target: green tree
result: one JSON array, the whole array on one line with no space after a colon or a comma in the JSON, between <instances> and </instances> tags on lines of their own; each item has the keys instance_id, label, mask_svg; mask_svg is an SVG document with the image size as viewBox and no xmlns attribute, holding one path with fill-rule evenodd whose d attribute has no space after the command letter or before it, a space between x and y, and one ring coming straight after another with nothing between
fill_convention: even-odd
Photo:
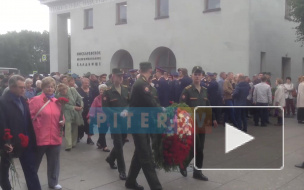
<instances>
[{"instance_id":1,"label":"green tree","mask_svg":"<svg viewBox=\"0 0 304 190\"><path fill-rule=\"evenodd\" d=\"M297 41L303 42L302 43L303 46L304 44L304 0L289 0L289 4L291 7L290 16L291 14L291 20L295 22L299 23L299 25L295 27L297 36Z\"/></svg>"},{"instance_id":2,"label":"green tree","mask_svg":"<svg viewBox=\"0 0 304 190\"><path fill-rule=\"evenodd\" d=\"M31 73L35 70L41 73L45 72L49 73L50 64L48 58L46 62L43 63L41 59L43 54L49 55L49 32L45 31L41 33L39 32L25 31L27 30L19 32L9 32L0 36L0 67L9 67L18 68L22 74L26 75Z\"/></svg>"}]
</instances>

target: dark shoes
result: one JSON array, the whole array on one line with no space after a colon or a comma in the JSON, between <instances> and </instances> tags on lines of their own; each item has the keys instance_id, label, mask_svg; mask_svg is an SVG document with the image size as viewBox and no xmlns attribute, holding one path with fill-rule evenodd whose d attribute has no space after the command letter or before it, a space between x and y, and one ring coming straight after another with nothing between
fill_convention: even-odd
<instances>
[{"instance_id":1,"label":"dark shoes","mask_svg":"<svg viewBox=\"0 0 304 190\"><path fill-rule=\"evenodd\" d=\"M295 167L301 168L304 169L304 161L303 163L295 165Z\"/></svg>"},{"instance_id":2,"label":"dark shoes","mask_svg":"<svg viewBox=\"0 0 304 190\"><path fill-rule=\"evenodd\" d=\"M124 172L120 172L119 177L121 180L126 180L127 178L126 173Z\"/></svg>"},{"instance_id":3,"label":"dark shoes","mask_svg":"<svg viewBox=\"0 0 304 190\"><path fill-rule=\"evenodd\" d=\"M187 177L187 170L184 168L183 170L180 166L179 168L180 172L182 176Z\"/></svg>"},{"instance_id":4,"label":"dark shoes","mask_svg":"<svg viewBox=\"0 0 304 190\"><path fill-rule=\"evenodd\" d=\"M96 144L92 141L92 139L91 138L87 138L87 144L92 145Z\"/></svg>"},{"instance_id":5,"label":"dark shoes","mask_svg":"<svg viewBox=\"0 0 304 190\"><path fill-rule=\"evenodd\" d=\"M67 148L69 149L65 149L65 151L71 151L71 148Z\"/></svg>"},{"instance_id":6,"label":"dark shoes","mask_svg":"<svg viewBox=\"0 0 304 190\"><path fill-rule=\"evenodd\" d=\"M103 148L103 151L106 152L110 152L110 149L106 148Z\"/></svg>"},{"instance_id":7,"label":"dark shoes","mask_svg":"<svg viewBox=\"0 0 304 190\"><path fill-rule=\"evenodd\" d=\"M194 171L193 174L193 178L196 179L204 181L208 181L208 178L199 171Z\"/></svg>"},{"instance_id":8,"label":"dark shoes","mask_svg":"<svg viewBox=\"0 0 304 190\"><path fill-rule=\"evenodd\" d=\"M126 181L125 186L127 189L140 190L144 190L144 187L136 183L132 185L133 184L128 184Z\"/></svg>"},{"instance_id":9,"label":"dark shoes","mask_svg":"<svg viewBox=\"0 0 304 190\"><path fill-rule=\"evenodd\" d=\"M261 124L261 127L267 127L267 124Z\"/></svg>"},{"instance_id":10,"label":"dark shoes","mask_svg":"<svg viewBox=\"0 0 304 190\"><path fill-rule=\"evenodd\" d=\"M108 158L106 158L106 162L109 164L111 169L117 169L117 167L114 162L110 162Z\"/></svg>"}]
</instances>

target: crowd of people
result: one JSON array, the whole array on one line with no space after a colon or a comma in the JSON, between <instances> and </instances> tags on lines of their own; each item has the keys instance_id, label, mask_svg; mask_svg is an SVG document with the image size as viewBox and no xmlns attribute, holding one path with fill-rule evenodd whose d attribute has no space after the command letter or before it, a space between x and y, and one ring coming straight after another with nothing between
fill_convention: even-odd
<instances>
[{"instance_id":1,"label":"crowd of people","mask_svg":"<svg viewBox=\"0 0 304 190\"><path fill-rule=\"evenodd\" d=\"M36 74L32 77L26 77L15 75L0 76L0 133L1 137L7 135L7 138L0 138L1 154L1 165L0 184L3 190L12 189L9 179L10 157L19 158L25 177L28 189L37 190L41 188L37 173L43 156L47 156L47 166L48 186L53 189L63 189L58 182L60 170L60 152L63 138L66 152L72 151L86 134L86 143L90 145L96 145L92 139L93 134L90 128L90 119L98 114L98 108L107 107L167 107L174 103L186 103L189 107L204 106L232 106L223 110L218 109L212 112L213 125L230 122L239 129L247 132L247 119L252 115L255 126L266 127L269 123L269 116L273 115L278 118L276 125L282 125L282 114L274 109L259 108L261 109L233 108L233 106L283 106L286 118L296 116L299 123L304 123L304 76L299 77L297 83L292 83L291 78L279 79L272 86L270 73L259 73L251 78L242 74L235 74L231 72L221 72L218 78L217 73L209 72L205 73L201 66L195 66L189 76L187 68L180 68L175 72L170 73L158 66L153 73L151 63L143 61L140 65L140 70L132 69L127 73L118 68L114 68L109 76L105 74L98 76L94 74L88 73L83 76L64 74L54 72L47 76ZM96 144L98 148L105 152L110 152L106 161L112 169L118 169L119 179L126 180L125 187L131 189L144 189L135 181L141 168L142 169L151 189L162 189L154 167L149 134L133 134L135 149L128 175L127 176L123 150L124 144L129 141L126 134L112 134L114 148L109 150L105 137L111 126L99 128L99 138ZM203 146L205 135L201 133L198 137L202 144L196 152L196 166L203 167ZM207 181L207 177L198 170L194 170L193 177L197 179ZM187 166L191 160L180 170L182 176L187 176ZM20 135L21 134L27 137L29 141L24 140ZM122 112L119 117L124 118L126 112ZM190 158L194 157L193 148Z\"/></svg>"}]
</instances>

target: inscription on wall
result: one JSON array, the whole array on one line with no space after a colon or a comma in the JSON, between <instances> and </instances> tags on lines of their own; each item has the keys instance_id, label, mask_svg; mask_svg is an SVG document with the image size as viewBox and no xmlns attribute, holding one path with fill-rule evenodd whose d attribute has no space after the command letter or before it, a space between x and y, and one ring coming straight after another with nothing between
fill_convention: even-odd
<instances>
[{"instance_id":1,"label":"inscription on wall","mask_svg":"<svg viewBox=\"0 0 304 190\"><path fill-rule=\"evenodd\" d=\"M88 66L92 67L93 66L101 66L101 51L88 51L86 52L78 52L76 53L77 61L77 66L79 67Z\"/></svg>"},{"instance_id":2,"label":"inscription on wall","mask_svg":"<svg viewBox=\"0 0 304 190\"><path fill-rule=\"evenodd\" d=\"M65 11L73 9L81 8L90 6L98 4L110 2L115 1L113 0L83 0L81 1L77 1L66 3L59 3L53 6L49 6L50 13L51 12L56 12Z\"/></svg>"}]
</instances>

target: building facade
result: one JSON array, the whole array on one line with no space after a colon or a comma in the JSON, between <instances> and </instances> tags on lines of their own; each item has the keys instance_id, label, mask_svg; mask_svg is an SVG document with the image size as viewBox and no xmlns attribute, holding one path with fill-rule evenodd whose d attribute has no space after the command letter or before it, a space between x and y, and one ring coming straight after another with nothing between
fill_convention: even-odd
<instances>
[{"instance_id":1,"label":"building facade","mask_svg":"<svg viewBox=\"0 0 304 190\"><path fill-rule=\"evenodd\" d=\"M304 50L296 40L295 29L296 24L288 20L288 8L285 0L235 0L231 1L215 0L131 0L127 1L119 0L40 0L40 2L49 6L50 12L50 51L51 71L67 72L69 68L69 50L71 57L71 72L79 74L89 72L97 74L108 73L116 66L126 70L139 67L139 63L143 61L150 61L154 66L160 66L169 71L174 71L178 68L183 67L189 70L196 65L202 66L205 71L215 72L230 71L251 76L262 71L271 72L274 78L290 76L294 78L302 74L304 70ZM70 19L70 47L69 49L68 23Z\"/></svg>"}]
</instances>

